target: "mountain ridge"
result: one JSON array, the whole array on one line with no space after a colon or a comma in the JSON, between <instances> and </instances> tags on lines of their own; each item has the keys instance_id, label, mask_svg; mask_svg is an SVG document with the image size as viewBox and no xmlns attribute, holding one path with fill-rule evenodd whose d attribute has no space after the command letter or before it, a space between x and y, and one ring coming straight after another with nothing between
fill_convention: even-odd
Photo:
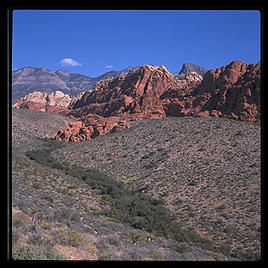
<instances>
[{"instance_id":1,"label":"mountain ridge","mask_svg":"<svg viewBox=\"0 0 268 268\"><path fill-rule=\"evenodd\" d=\"M19 69L12 71L12 101L13 103L19 99L32 92L37 91L44 93L51 93L55 91L61 91L66 94L73 98L77 96L81 92L92 89L97 82L108 77L118 76L127 72L137 67L131 66L119 71L110 71L96 77L90 77L84 74L74 73L70 73L64 70L60 69L54 72L46 68L40 67L36 67L26 66Z\"/></svg>"},{"instance_id":2,"label":"mountain ridge","mask_svg":"<svg viewBox=\"0 0 268 268\"><path fill-rule=\"evenodd\" d=\"M55 91L61 91L66 94L68 94L71 98L75 97L80 93L84 91L92 89L98 81L108 78L120 76L142 66L130 66L118 71L114 70L109 71L95 77L91 77L85 74L75 73L70 73L62 69L60 69L55 71L42 67L23 66L23 67L12 71L12 101L13 103L19 99L32 92L37 91L44 93L51 93ZM173 73L174 77L183 74L188 74L190 69L196 72L203 77L204 68L200 66L193 64L184 63L180 71L176 73Z\"/></svg>"},{"instance_id":3,"label":"mountain ridge","mask_svg":"<svg viewBox=\"0 0 268 268\"><path fill-rule=\"evenodd\" d=\"M129 73L124 76L120 76L113 79L102 80L96 85L93 91L85 92L80 99L73 103L70 112L66 113L72 118L75 118L81 122L74 124L65 130L60 130L54 138L59 140L72 141L76 141L90 139L97 136L106 134L116 129L116 124L119 124L118 131L129 127L127 123L128 120L140 120L146 118L154 119L169 116L190 116L213 117L223 117L250 122L255 122L259 120L260 116L260 63L254 65L248 65L242 62L234 61L228 65L214 70L209 71L205 74L204 79L194 72L187 76L183 76L182 81L187 81L181 83L172 76L164 66L154 66L146 65Z\"/></svg>"},{"instance_id":4,"label":"mountain ridge","mask_svg":"<svg viewBox=\"0 0 268 268\"><path fill-rule=\"evenodd\" d=\"M204 78L195 72L191 72L187 74L181 74L175 78L167 69L165 66L144 65L140 67L134 68L120 76L106 78L97 82L93 89L82 93L71 101L67 109L57 110L56 112L69 117L77 121L64 130L60 130L54 138L59 140L72 141L77 141L90 139L97 136L104 135L114 131L122 130L130 127L127 121L136 120L140 120L146 118L162 118L168 116L190 116L213 117L225 117L250 122L257 122L260 118L260 62L256 64L246 64L240 61L234 61L227 65L205 73ZM25 108L37 110L40 108L35 108L35 104L29 103L27 105L22 101L17 108ZM53 114L53 108L49 109Z\"/></svg>"}]
</instances>

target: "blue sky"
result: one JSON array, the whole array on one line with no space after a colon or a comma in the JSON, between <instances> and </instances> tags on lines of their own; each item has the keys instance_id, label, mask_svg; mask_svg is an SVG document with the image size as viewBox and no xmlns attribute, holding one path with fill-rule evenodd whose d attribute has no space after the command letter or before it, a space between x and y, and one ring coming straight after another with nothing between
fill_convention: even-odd
<instances>
[{"instance_id":1,"label":"blue sky","mask_svg":"<svg viewBox=\"0 0 268 268\"><path fill-rule=\"evenodd\" d=\"M146 64L159 65L165 65L171 73L178 72L184 62L190 62L204 67L208 69L215 69L229 63L234 60L240 60L246 63L257 63L260 59L260 12L255 10L137 10L14 10L13 15L12 70L26 66L43 67L54 71L62 69L72 73L78 73L85 74L91 77L95 77L111 70L121 70L129 66L134 66Z\"/></svg>"}]
</instances>

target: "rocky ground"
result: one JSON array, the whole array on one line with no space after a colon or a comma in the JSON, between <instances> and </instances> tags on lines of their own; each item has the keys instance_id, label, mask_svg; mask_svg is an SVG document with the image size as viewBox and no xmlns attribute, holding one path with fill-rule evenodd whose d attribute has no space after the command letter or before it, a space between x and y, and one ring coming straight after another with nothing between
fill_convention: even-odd
<instances>
[{"instance_id":1,"label":"rocky ground","mask_svg":"<svg viewBox=\"0 0 268 268\"><path fill-rule=\"evenodd\" d=\"M63 147L52 153L57 160L72 163L84 167L94 167L108 174L115 180L122 182L129 188L163 200L168 208L177 215L180 222L185 226L191 226L197 231L219 245L223 245L221 252L210 251L187 242L180 242L162 237L125 225L117 220L103 216L102 212L104 208L98 191L92 189L85 183L59 170L46 167L28 159L25 155L26 151L43 148L43 141L38 137L53 136L69 119L45 113L12 109L12 202L13 212L12 231L13 257L19 258L23 256L56 259L102 259L111 260L115 259L136 260L232 260L229 254L242 259L255 259L260 253L260 126L226 119L186 117L188 118L165 118L157 120L145 120L133 122L130 129L78 143L65 143ZM34 233L31 221L36 215L43 216Z\"/></svg>"}]
</instances>

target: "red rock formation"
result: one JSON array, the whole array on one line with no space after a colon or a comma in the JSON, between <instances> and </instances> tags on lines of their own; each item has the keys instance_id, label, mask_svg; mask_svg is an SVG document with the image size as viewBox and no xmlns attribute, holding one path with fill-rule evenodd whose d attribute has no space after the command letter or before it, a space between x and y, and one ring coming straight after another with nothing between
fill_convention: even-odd
<instances>
[{"instance_id":1,"label":"red rock formation","mask_svg":"<svg viewBox=\"0 0 268 268\"><path fill-rule=\"evenodd\" d=\"M99 135L103 135L117 129L120 130L125 128L125 124L122 128L119 123L119 118L127 120L139 120L145 118L160 118L166 116L190 116L213 117L226 117L251 122L258 120L260 116L260 63L248 65L238 61L234 61L228 65L217 69L208 71L205 75L203 80L197 75L193 73L186 76L173 78L164 66L158 67L146 65L123 76L112 79L107 79L99 82L96 86L93 91L86 92L81 98L72 104L72 110L68 115L77 118L83 118L83 122L87 118L87 126L93 126L94 131L90 135L91 138ZM118 118L114 122L117 126L103 128L104 121L108 126L112 121L107 124L107 118ZM99 116L97 124L93 119L97 114ZM78 133L72 135L78 137L82 136Z\"/></svg>"},{"instance_id":2,"label":"red rock formation","mask_svg":"<svg viewBox=\"0 0 268 268\"><path fill-rule=\"evenodd\" d=\"M114 78L109 78L98 82L93 90L88 91L69 102L69 106L59 111L54 108L46 106L45 111L59 113L70 117L78 121L68 126L65 130L60 130L55 137L55 139L68 141L79 141L89 139L112 132L122 130L129 127L128 120L140 120L146 118L161 118L167 116L190 116L213 117L227 117L241 120L249 122L254 122L260 118L260 63L248 65L239 61L233 61L229 65L213 70L208 71L204 76L204 79L195 73L179 76L174 79L171 73L163 66L154 66L146 65L135 69L125 75ZM21 108L28 106L30 109L39 110L45 108L40 104L33 104L28 102L20 103Z\"/></svg>"},{"instance_id":3,"label":"red rock formation","mask_svg":"<svg viewBox=\"0 0 268 268\"><path fill-rule=\"evenodd\" d=\"M89 113L94 113L105 117L112 116L120 116L135 113L141 113L147 116L152 115L155 117L161 117L165 116L160 97L164 92L170 88L176 88L177 84L173 79L173 77L164 66L155 66L145 65L126 74L126 75L117 77L113 79L109 78L97 83L93 91L89 91L84 94L81 99L74 103L72 106L74 116L83 116Z\"/></svg>"},{"instance_id":4,"label":"red rock formation","mask_svg":"<svg viewBox=\"0 0 268 268\"><path fill-rule=\"evenodd\" d=\"M166 114L160 96L169 89L178 87L177 82L173 80L173 77L164 66L155 66L145 65L122 76L114 78L108 78L97 83L93 91L89 91L76 101L72 101L69 107L71 110L67 116L83 121L83 125L69 127L66 131L61 131L57 133L55 139L72 141L83 140L106 134L110 132L118 131L130 127L126 120L139 120L145 118L163 118ZM89 126L94 127L88 130L87 134L81 134L79 129L88 127Z\"/></svg>"},{"instance_id":5,"label":"red rock formation","mask_svg":"<svg viewBox=\"0 0 268 268\"><path fill-rule=\"evenodd\" d=\"M206 73L202 82L193 92L193 111L196 112L208 110L209 111L218 111L218 116L224 116L249 122L253 122L259 119L260 113L260 63L256 64L257 65L251 64L248 65L239 61L234 61L228 65L220 68L215 71L212 70Z\"/></svg>"},{"instance_id":6,"label":"red rock formation","mask_svg":"<svg viewBox=\"0 0 268 268\"><path fill-rule=\"evenodd\" d=\"M254 122L260 118L260 63L248 65L239 61L234 61L227 65L215 70L217 71L211 70L206 73L201 83L197 84L196 88L188 90L183 89L184 93L183 95L180 90L171 89L165 92L162 96L163 105L167 116L177 116L190 115L208 117L208 116L217 117L227 117L249 122Z\"/></svg>"},{"instance_id":7,"label":"red rock formation","mask_svg":"<svg viewBox=\"0 0 268 268\"><path fill-rule=\"evenodd\" d=\"M83 118L79 121L69 124L68 127L62 130L59 130L55 137L56 140L72 141L73 142L88 140L95 137L118 131L123 130L131 126L124 120L119 119L121 118L111 116L106 118L96 115L92 114L88 114L87 116Z\"/></svg>"},{"instance_id":8,"label":"red rock formation","mask_svg":"<svg viewBox=\"0 0 268 268\"><path fill-rule=\"evenodd\" d=\"M36 111L47 112L56 114L60 114L67 111L68 110L68 106L71 100L71 99L68 95L61 92L61 91L57 91L49 94L46 93L36 92L31 93L20 99L13 105L14 108L25 109L33 110Z\"/></svg>"}]
</instances>

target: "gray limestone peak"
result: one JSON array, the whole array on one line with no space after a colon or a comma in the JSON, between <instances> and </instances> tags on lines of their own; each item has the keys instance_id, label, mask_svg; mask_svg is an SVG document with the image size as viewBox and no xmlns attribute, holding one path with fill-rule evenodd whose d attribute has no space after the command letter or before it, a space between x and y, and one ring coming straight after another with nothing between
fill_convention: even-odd
<instances>
[{"instance_id":1,"label":"gray limestone peak","mask_svg":"<svg viewBox=\"0 0 268 268\"><path fill-rule=\"evenodd\" d=\"M197 74L202 76L202 78L207 71L207 69L205 69L205 68L195 64L189 63L184 63L182 66L182 67L180 71L173 74L174 76L175 77L181 74L187 74L192 72L196 72Z\"/></svg>"}]
</instances>

